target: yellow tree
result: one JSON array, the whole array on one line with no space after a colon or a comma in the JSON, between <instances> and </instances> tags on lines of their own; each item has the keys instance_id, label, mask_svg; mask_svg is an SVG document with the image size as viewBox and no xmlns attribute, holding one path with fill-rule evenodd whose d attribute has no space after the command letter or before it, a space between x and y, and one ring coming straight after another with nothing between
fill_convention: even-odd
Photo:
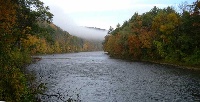
<instances>
[{"instance_id":1,"label":"yellow tree","mask_svg":"<svg viewBox=\"0 0 200 102\"><path fill-rule=\"evenodd\" d=\"M151 31L146 30L148 29L142 29L140 32L139 39L141 42L141 48L146 48L150 49L152 47L153 43L154 33Z\"/></svg>"},{"instance_id":2,"label":"yellow tree","mask_svg":"<svg viewBox=\"0 0 200 102\"><path fill-rule=\"evenodd\" d=\"M175 47L176 41L178 37L178 33L175 33L175 30L176 32L178 26L179 26L181 22L180 23L180 18L178 14L175 13L175 11L171 12L170 12L163 11L159 13L154 19L152 24L152 28L154 32L156 32L154 44L159 54L162 58L164 58L169 55L169 53L173 52L175 51Z\"/></svg>"},{"instance_id":3,"label":"yellow tree","mask_svg":"<svg viewBox=\"0 0 200 102\"><path fill-rule=\"evenodd\" d=\"M61 52L60 45L58 41L56 41L54 45L54 52L56 53L60 53Z\"/></svg>"},{"instance_id":4,"label":"yellow tree","mask_svg":"<svg viewBox=\"0 0 200 102\"><path fill-rule=\"evenodd\" d=\"M105 46L107 52L111 54L114 54L114 49L115 45L114 47L115 41L115 36L111 35L108 37L108 40Z\"/></svg>"},{"instance_id":5,"label":"yellow tree","mask_svg":"<svg viewBox=\"0 0 200 102\"><path fill-rule=\"evenodd\" d=\"M27 36L28 39L22 39L22 44L24 48L28 48L30 50L31 54L36 54L37 50L36 46L38 45L39 41L39 40L36 36L28 35L28 38Z\"/></svg>"},{"instance_id":6,"label":"yellow tree","mask_svg":"<svg viewBox=\"0 0 200 102\"><path fill-rule=\"evenodd\" d=\"M95 47L93 46L92 46L91 42L87 41L85 41L83 45L83 51L90 51Z\"/></svg>"},{"instance_id":7,"label":"yellow tree","mask_svg":"<svg viewBox=\"0 0 200 102\"><path fill-rule=\"evenodd\" d=\"M170 13L168 14L164 12L162 12L158 14L154 19L152 27L153 30L156 31L159 37L160 38L161 38L163 43L166 43L170 41L169 36L171 36L178 25L180 25L180 17L175 13ZM158 33L161 32L160 34Z\"/></svg>"},{"instance_id":8,"label":"yellow tree","mask_svg":"<svg viewBox=\"0 0 200 102\"><path fill-rule=\"evenodd\" d=\"M38 44L36 45L37 53L47 53L47 51L48 47L47 49L48 46L45 39L44 38L40 38Z\"/></svg>"},{"instance_id":9,"label":"yellow tree","mask_svg":"<svg viewBox=\"0 0 200 102\"><path fill-rule=\"evenodd\" d=\"M17 0L0 0L0 80L0 100L4 100L12 102L13 101L19 102L21 100L22 96L26 94L25 90L26 86L24 82L25 82L25 80L24 76L21 71L18 67L20 67L21 63L20 61L21 55L19 51L12 51L11 49L12 45L15 40L15 37L14 37L16 30L15 32L16 22L16 11L17 5L15 4ZM16 65L16 60L18 60L17 64L19 65Z\"/></svg>"},{"instance_id":10,"label":"yellow tree","mask_svg":"<svg viewBox=\"0 0 200 102\"><path fill-rule=\"evenodd\" d=\"M121 37L122 37L120 34L116 34L115 37L115 42L113 46L114 46L114 52L116 56L121 57L122 56L123 46L121 41Z\"/></svg>"}]
</instances>

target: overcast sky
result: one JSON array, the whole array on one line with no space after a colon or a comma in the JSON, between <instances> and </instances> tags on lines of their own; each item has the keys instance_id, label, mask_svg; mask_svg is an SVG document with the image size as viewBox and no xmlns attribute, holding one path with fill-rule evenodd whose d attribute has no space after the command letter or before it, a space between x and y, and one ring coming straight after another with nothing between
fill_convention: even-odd
<instances>
[{"instance_id":1,"label":"overcast sky","mask_svg":"<svg viewBox=\"0 0 200 102\"><path fill-rule=\"evenodd\" d=\"M115 27L118 23L122 24L124 21L129 19L135 12L142 13L143 13L150 10L153 6L157 6L161 8L169 6L175 6L182 3L182 2L187 1L189 4L197 0L42 0L45 4L45 5L50 7L51 11L54 15L54 20L53 22L57 25L61 25L61 28L63 24L75 24L79 26L84 26L97 27L105 29L108 29L110 25L111 26Z\"/></svg>"},{"instance_id":2,"label":"overcast sky","mask_svg":"<svg viewBox=\"0 0 200 102\"><path fill-rule=\"evenodd\" d=\"M77 27L81 26L96 27L104 29L108 29L111 25L114 29L119 22L122 25L124 21L130 19L135 12L137 12L141 14L150 10L155 6L162 8L169 6L179 7L178 6L178 5L186 1L190 4L197 0L42 0L45 4L45 6L49 6L50 7L50 11L54 14L53 23L57 25L63 29L69 32L70 34L75 35L80 37L84 36L84 38L88 38L89 37L94 36L94 33L100 33L98 32L89 32L92 34L88 34L87 30L81 28L80 29ZM103 33L105 34L98 34L102 37L97 37L103 39L104 39L104 36L108 33Z\"/></svg>"}]
</instances>

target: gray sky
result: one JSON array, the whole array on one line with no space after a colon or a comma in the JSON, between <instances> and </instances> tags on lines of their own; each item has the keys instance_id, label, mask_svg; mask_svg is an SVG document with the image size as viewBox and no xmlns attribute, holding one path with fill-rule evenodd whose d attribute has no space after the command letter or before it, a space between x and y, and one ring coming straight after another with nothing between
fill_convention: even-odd
<instances>
[{"instance_id":1,"label":"gray sky","mask_svg":"<svg viewBox=\"0 0 200 102\"><path fill-rule=\"evenodd\" d=\"M110 25L111 26L115 28L118 23L123 24L124 21L130 19L132 15L136 12L140 13L140 14L148 11L154 7L155 6L162 8L169 6L174 6L176 7L183 2L187 1L189 4L197 0L42 0L45 4L45 5L50 7L50 11L54 14L53 22L57 25L61 27L63 29L69 31L69 29L73 29L75 28L71 26L81 26L96 27L104 29L109 29Z\"/></svg>"}]
</instances>

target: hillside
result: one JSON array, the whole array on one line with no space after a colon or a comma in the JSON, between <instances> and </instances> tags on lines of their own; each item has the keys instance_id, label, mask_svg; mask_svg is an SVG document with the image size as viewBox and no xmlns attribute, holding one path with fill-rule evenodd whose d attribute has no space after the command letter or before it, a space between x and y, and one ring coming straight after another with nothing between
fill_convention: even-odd
<instances>
[{"instance_id":1,"label":"hillside","mask_svg":"<svg viewBox=\"0 0 200 102\"><path fill-rule=\"evenodd\" d=\"M86 40L75 36L70 35L68 32L63 30L59 27L52 23L52 19L54 15L48 10L50 10L48 6L44 6L44 3L39 0L0 0L0 5L1 3L0 10L0 67L0 101L17 102L35 102L39 101L35 97L44 92L45 87L43 82L39 86L35 83L33 83L36 76L27 74L25 66L32 62L32 55L40 54L63 53L72 52L101 50L101 43L99 42Z\"/></svg>"},{"instance_id":2,"label":"hillside","mask_svg":"<svg viewBox=\"0 0 200 102\"><path fill-rule=\"evenodd\" d=\"M108 31L105 29L103 29L95 27L87 27L86 25L86 28L97 30L102 31Z\"/></svg>"},{"instance_id":3,"label":"hillside","mask_svg":"<svg viewBox=\"0 0 200 102\"><path fill-rule=\"evenodd\" d=\"M23 47L26 47L30 49L32 54L43 53L64 53L71 52L90 51L97 51L102 50L101 43L103 42L98 41L86 40L82 38L71 35L66 31L63 30L59 27L52 23L50 24L42 22L44 23L41 23L40 21L39 25L40 27L37 33L37 35L29 35L27 40L24 40Z\"/></svg>"},{"instance_id":4,"label":"hillside","mask_svg":"<svg viewBox=\"0 0 200 102\"><path fill-rule=\"evenodd\" d=\"M148 12L141 14L136 13L128 20L124 22L122 26L118 24L115 30L110 29L110 34L105 38L104 47L104 51L107 51L110 55L115 57L128 59L135 60L156 61L160 62L177 64L194 66L196 67L200 65L200 33L199 29L200 23L200 17L199 13L200 7L200 2L196 1L192 6L185 5L189 10L182 9L182 13L178 13L173 7L167 7L162 9L155 7Z\"/></svg>"}]
</instances>

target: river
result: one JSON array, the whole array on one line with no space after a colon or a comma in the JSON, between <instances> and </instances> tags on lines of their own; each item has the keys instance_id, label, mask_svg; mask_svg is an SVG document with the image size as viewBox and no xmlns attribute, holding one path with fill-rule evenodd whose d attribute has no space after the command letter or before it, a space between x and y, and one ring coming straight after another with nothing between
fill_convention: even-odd
<instances>
[{"instance_id":1,"label":"river","mask_svg":"<svg viewBox=\"0 0 200 102\"><path fill-rule=\"evenodd\" d=\"M46 85L48 89L45 93L50 95L57 94L62 97L49 97L42 95L39 97L44 101L52 102L56 101L61 102L70 98L74 100L78 100L82 102L162 102L189 102L200 101L200 72L192 70L184 69L172 66L156 64L144 62L133 62L117 59L110 58L108 55L103 52L82 52L78 53L60 54L38 56L43 59L39 61L28 66L27 69L32 72L35 72L38 82L43 83L47 83Z\"/></svg>"}]
</instances>

